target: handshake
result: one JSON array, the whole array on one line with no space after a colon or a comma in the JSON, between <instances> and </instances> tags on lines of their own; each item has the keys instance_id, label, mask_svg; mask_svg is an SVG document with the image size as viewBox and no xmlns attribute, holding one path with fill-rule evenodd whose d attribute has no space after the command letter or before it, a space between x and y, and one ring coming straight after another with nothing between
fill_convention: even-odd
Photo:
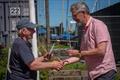
<instances>
[{"instance_id":1,"label":"handshake","mask_svg":"<svg viewBox=\"0 0 120 80\"><path fill-rule=\"evenodd\" d=\"M56 59L50 60L53 58L53 54L48 54L50 53L46 54L43 56L43 62L47 63L49 64L46 64L49 68L55 70L59 71L59 70L63 69L64 65L68 64L70 62L66 60L60 60L60 59L56 57Z\"/></svg>"},{"instance_id":2,"label":"handshake","mask_svg":"<svg viewBox=\"0 0 120 80\"><path fill-rule=\"evenodd\" d=\"M51 62L52 66L52 69L55 70L59 71L59 70L63 69L63 68L65 64L65 62L68 62L66 61L60 60L62 61L53 61Z\"/></svg>"},{"instance_id":3,"label":"handshake","mask_svg":"<svg viewBox=\"0 0 120 80\"><path fill-rule=\"evenodd\" d=\"M70 58L63 60L62 60L57 57L57 59L54 59L54 57L52 53L48 53L39 58L39 61L41 61L42 65L40 65L41 67L45 69L46 68L48 68L59 71L59 70L63 69L64 65L72 63L79 61L81 57L81 52L80 54L78 50L70 49L71 50L67 50L65 51L67 55L68 53L70 57L71 56ZM52 61L52 59L53 59L53 60Z\"/></svg>"}]
</instances>

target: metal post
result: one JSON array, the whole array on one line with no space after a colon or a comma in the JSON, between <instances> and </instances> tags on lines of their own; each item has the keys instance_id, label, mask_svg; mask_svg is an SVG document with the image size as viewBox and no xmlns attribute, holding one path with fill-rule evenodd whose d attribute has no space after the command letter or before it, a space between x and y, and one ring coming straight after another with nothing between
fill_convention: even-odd
<instances>
[{"instance_id":1,"label":"metal post","mask_svg":"<svg viewBox=\"0 0 120 80\"><path fill-rule=\"evenodd\" d=\"M111 3L111 0L108 0L108 4L110 7Z\"/></svg>"},{"instance_id":2,"label":"metal post","mask_svg":"<svg viewBox=\"0 0 120 80\"><path fill-rule=\"evenodd\" d=\"M97 6L98 0L95 0L92 10L92 14L94 12L95 8L95 6L97 10Z\"/></svg>"},{"instance_id":3,"label":"metal post","mask_svg":"<svg viewBox=\"0 0 120 80\"><path fill-rule=\"evenodd\" d=\"M62 17L61 22L62 22L61 33L59 34L62 34L63 33L62 28L63 28L64 16L64 0L62 0L62 15L61 19Z\"/></svg>"},{"instance_id":4,"label":"metal post","mask_svg":"<svg viewBox=\"0 0 120 80\"><path fill-rule=\"evenodd\" d=\"M30 21L34 23L36 23L36 22L35 19L36 21L35 8L35 3L34 2L36 1L32 0L29 0L29 4L30 14ZM35 58L38 57L37 50L37 40L36 33L34 33L33 36L32 43L32 47L33 53ZM39 71L37 71L37 80L39 80ZM35 30L36 30L36 29L35 28Z\"/></svg>"},{"instance_id":5,"label":"metal post","mask_svg":"<svg viewBox=\"0 0 120 80\"><path fill-rule=\"evenodd\" d=\"M45 0L45 9L46 21L47 35L46 33L47 37L47 49L49 52L50 39L50 31L49 18L49 0Z\"/></svg>"},{"instance_id":6,"label":"metal post","mask_svg":"<svg viewBox=\"0 0 120 80\"><path fill-rule=\"evenodd\" d=\"M68 23L68 16L69 4L69 0L67 0L67 7L66 18L66 31L67 33Z\"/></svg>"}]
</instances>

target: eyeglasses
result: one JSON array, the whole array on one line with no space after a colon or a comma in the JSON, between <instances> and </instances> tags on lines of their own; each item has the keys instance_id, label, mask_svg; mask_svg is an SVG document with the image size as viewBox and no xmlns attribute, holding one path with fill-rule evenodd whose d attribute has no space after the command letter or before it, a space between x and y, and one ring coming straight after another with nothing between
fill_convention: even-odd
<instances>
[{"instance_id":1,"label":"eyeglasses","mask_svg":"<svg viewBox=\"0 0 120 80\"><path fill-rule=\"evenodd\" d=\"M74 19L76 19L77 15L78 17L79 12L75 12L77 13L73 12L72 17Z\"/></svg>"},{"instance_id":2,"label":"eyeglasses","mask_svg":"<svg viewBox=\"0 0 120 80\"><path fill-rule=\"evenodd\" d=\"M73 12L72 16L74 20L78 15L80 13L85 13L82 11L78 11L80 12Z\"/></svg>"}]
</instances>

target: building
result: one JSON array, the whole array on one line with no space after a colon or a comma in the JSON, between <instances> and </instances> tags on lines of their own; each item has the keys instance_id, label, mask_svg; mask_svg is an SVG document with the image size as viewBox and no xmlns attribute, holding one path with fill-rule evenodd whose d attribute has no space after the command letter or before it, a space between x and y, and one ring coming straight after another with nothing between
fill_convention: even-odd
<instances>
[{"instance_id":1,"label":"building","mask_svg":"<svg viewBox=\"0 0 120 80\"><path fill-rule=\"evenodd\" d=\"M0 12L1 10L0 15L0 43L1 43L6 46L10 46L12 43L14 39L14 37L15 39L17 35L16 34L16 24L20 19L24 18L29 19L29 14L30 16L29 11L29 3L28 1L30 0L0 0Z\"/></svg>"}]
</instances>

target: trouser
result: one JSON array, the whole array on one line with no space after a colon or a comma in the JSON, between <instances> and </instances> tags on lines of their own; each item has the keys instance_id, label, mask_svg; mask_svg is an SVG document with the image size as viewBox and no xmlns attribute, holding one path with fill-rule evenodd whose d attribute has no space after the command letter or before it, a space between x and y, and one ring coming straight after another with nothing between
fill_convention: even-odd
<instances>
[{"instance_id":1,"label":"trouser","mask_svg":"<svg viewBox=\"0 0 120 80\"><path fill-rule=\"evenodd\" d=\"M111 70L107 72L108 73L103 74L93 80L115 80L115 76L116 72L115 70Z\"/></svg>"}]
</instances>

